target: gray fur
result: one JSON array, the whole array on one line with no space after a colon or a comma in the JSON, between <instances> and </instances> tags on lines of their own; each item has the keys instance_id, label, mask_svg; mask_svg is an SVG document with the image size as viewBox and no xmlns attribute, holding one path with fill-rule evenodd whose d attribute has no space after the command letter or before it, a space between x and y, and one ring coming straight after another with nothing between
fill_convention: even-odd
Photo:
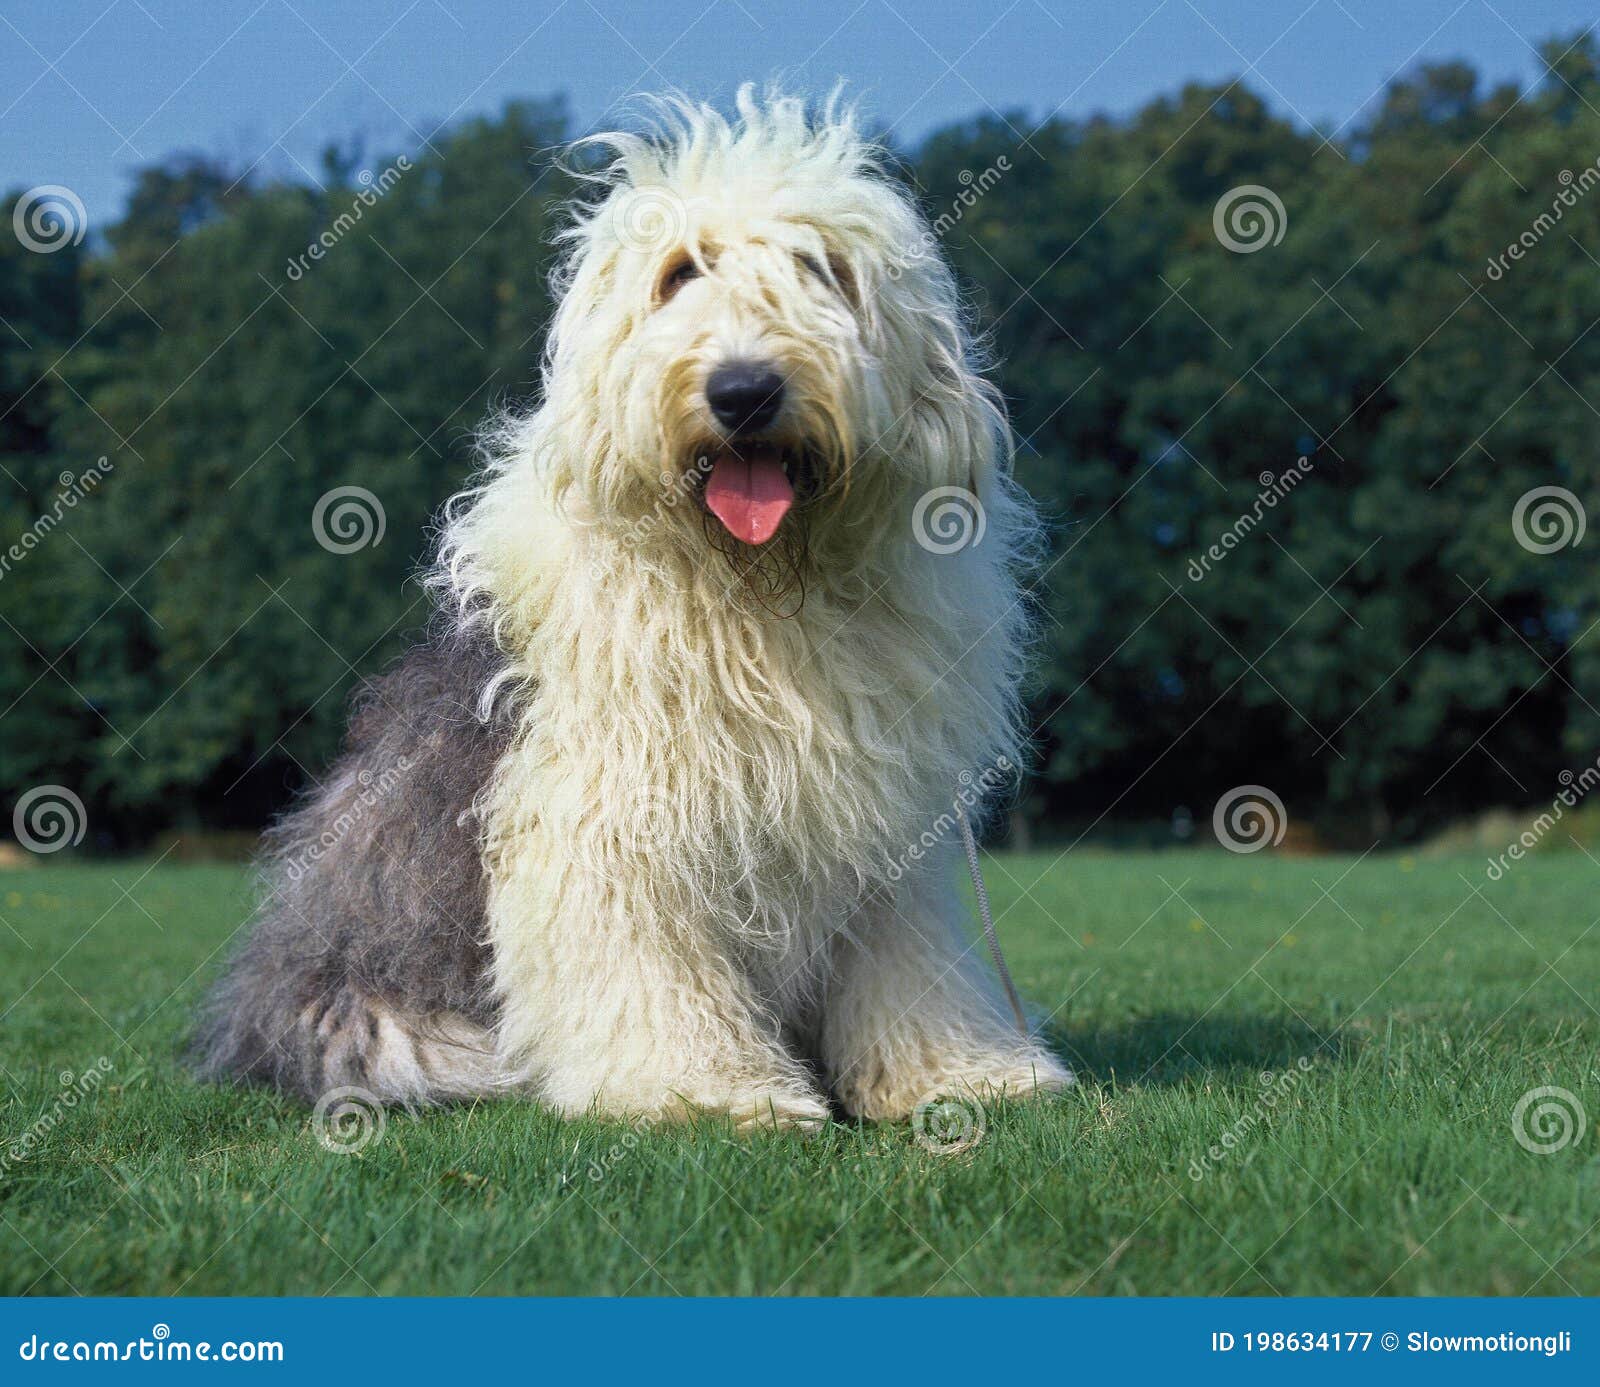
<instances>
[{"instance_id":1,"label":"gray fur","mask_svg":"<svg viewBox=\"0 0 1600 1387\"><path fill-rule=\"evenodd\" d=\"M477 717L479 697L505 664L486 635L438 636L412 649L389 673L366 684L356 702L345 749L323 784L310 791L269 833L263 865L266 891L247 940L210 996L194 1048L202 1075L262 1081L313 1100L341 1084L369 1088L386 1100L411 1101L450 1091L447 1072L458 1062L442 1047L459 1046L463 1035L492 1032L496 1007L487 989L486 884L471 807L509 741L517 714L505 698L487 723ZM397 1072L422 1077L422 1083L396 1081Z\"/></svg>"}]
</instances>

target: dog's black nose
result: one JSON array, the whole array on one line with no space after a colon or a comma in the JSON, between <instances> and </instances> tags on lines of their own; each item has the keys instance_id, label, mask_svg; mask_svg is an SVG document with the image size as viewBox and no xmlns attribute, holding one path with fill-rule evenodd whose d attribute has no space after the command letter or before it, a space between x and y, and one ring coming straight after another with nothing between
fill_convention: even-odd
<instances>
[{"instance_id":1,"label":"dog's black nose","mask_svg":"<svg viewBox=\"0 0 1600 1387\"><path fill-rule=\"evenodd\" d=\"M736 363L719 367L711 373L706 386L706 399L717 421L732 434L758 431L768 426L777 415L782 404L785 382L779 373L767 366L744 363Z\"/></svg>"}]
</instances>

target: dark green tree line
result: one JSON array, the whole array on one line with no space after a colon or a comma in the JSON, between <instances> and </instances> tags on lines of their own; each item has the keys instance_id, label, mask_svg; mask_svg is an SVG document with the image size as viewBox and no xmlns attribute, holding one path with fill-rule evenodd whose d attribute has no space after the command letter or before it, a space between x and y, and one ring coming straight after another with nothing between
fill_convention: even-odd
<instances>
[{"instance_id":1,"label":"dark green tree line","mask_svg":"<svg viewBox=\"0 0 1600 1387\"><path fill-rule=\"evenodd\" d=\"M1589 541L1537 553L1513 535L1513 510L1531 489L1559 486L1600 518L1600 194L1580 175L1600 168L1600 82L1594 45L1553 44L1536 91L1482 90L1470 69L1438 66L1397 83L1359 126L1326 138L1276 117L1243 86L1189 88L1125 121L986 119L941 131L904 159L990 334L1019 438L1018 471L1051 518L1051 547L1038 586L1041 773L1029 805L1065 827L1208 807L1229 786L1262 782L1334 833L1409 833L1486 804L1548 800L1561 769L1600 755L1600 610ZM398 161L330 151L321 189L255 179L200 159L145 170L123 221L96 247L42 255L0 240L1 548L56 506L63 476L107 458L106 478L0 577L0 785L8 802L41 780L73 785L119 842L170 824L255 825L328 756L340 733L348 690L413 637L425 605L413 578L431 514L471 471L473 430L490 408L528 393L546 320L559 207L575 190L547 154L573 132L559 105L525 106L458 127ZM382 498L383 542L340 554L314 541L310 518L320 496L344 486ZM1242 250L1218 206L1250 187L1270 191L1263 244Z\"/></svg>"}]
</instances>

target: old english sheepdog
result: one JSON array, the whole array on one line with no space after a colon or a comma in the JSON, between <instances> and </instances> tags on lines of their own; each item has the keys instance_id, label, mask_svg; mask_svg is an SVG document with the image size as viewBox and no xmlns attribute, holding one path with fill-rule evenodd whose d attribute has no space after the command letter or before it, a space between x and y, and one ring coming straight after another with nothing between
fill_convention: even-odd
<instances>
[{"instance_id":1,"label":"old english sheepdog","mask_svg":"<svg viewBox=\"0 0 1600 1387\"><path fill-rule=\"evenodd\" d=\"M1026 1097L1071 1083L1063 1064L1015 1021L963 930L951 801L988 768L1022 763L1018 689L1026 631L1016 571L1034 519L1009 477L1008 429L997 393L978 373L955 282L922 217L847 109L743 90L733 119L685 101L663 102L655 134L610 134L596 192L574 216L536 410L496 430L484 474L446 509L432 635L360 699L342 759L274 831L267 898L210 1006L197 1044L206 1073L263 1080L312 1099L347 1086L400 1105L524 1093L564 1113L664 1119L710 1110L738 1123L816 1127L836 1109L860 1119L902 1119L935 1095ZM966 503L966 531L953 537L938 508Z\"/></svg>"}]
</instances>

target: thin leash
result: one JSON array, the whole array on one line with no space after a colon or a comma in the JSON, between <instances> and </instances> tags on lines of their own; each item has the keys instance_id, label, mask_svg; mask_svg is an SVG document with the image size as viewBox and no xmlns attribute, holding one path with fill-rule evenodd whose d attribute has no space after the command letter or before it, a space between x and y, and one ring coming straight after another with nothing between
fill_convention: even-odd
<instances>
[{"instance_id":1,"label":"thin leash","mask_svg":"<svg viewBox=\"0 0 1600 1387\"><path fill-rule=\"evenodd\" d=\"M1000 946L980 865L977 843L961 802L957 798L955 806L978 909L988 947L1010 1004L1019 1030L1026 1035L1030 1032L1022 1004Z\"/></svg>"}]
</instances>

